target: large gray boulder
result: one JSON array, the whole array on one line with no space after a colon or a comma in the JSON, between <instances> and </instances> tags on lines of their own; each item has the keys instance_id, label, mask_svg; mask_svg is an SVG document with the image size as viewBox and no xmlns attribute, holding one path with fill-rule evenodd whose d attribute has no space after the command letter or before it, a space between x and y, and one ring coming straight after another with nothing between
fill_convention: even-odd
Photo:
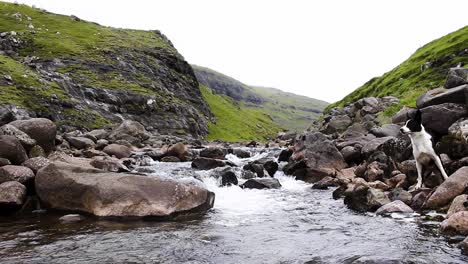
<instances>
[{"instance_id":1,"label":"large gray boulder","mask_svg":"<svg viewBox=\"0 0 468 264\"><path fill-rule=\"evenodd\" d=\"M8 181L0 184L0 214L7 213L13 210L19 209L24 202L26 197L26 187L22 184L16 181Z\"/></svg>"},{"instance_id":2,"label":"large gray boulder","mask_svg":"<svg viewBox=\"0 0 468 264\"><path fill-rule=\"evenodd\" d=\"M461 168L454 173L438 187L427 200L424 205L425 208L430 209L435 209L439 208L448 204L457 196L463 193L465 189L468 184L468 166L466 166Z\"/></svg>"},{"instance_id":3,"label":"large gray boulder","mask_svg":"<svg viewBox=\"0 0 468 264\"><path fill-rule=\"evenodd\" d=\"M460 211L468 211L468 194L464 194L458 196L453 200L447 213L447 218L448 218L452 215Z\"/></svg>"},{"instance_id":4,"label":"large gray boulder","mask_svg":"<svg viewBox=\"0 0 468 264\"><path fill-rule=\"evenodd\" d=\"M15 127L9 124L7 124L0 127L0 135L6 135L13 136L18 139L26 150L32 149L31 148L35 145L36 145L36 140L32 139L29 135Z\"/></svg>"},{"instance_id":5,"label":"large gray boulder","mask_svg":"<svg viewBox=\"0 0 468 264\"><path fill-rule=\"evenodd\" d=\"M377 215L387 215L393 213L412 213L414 212L412 208L407 205L403 202L399 200L395 200L395 201L388 203L380 207L376 212Z\"/></svg>"},{"instance_id":6,"label":"large gray boulder","mask_svg":"<svg viewBox=\"0 0 468 264\"><path fill-rule=\"evenodd\" d=\"M352 124L352 119L347 115L339 115L337 116L332 116L330 120L327 122L325 126L321 131L322 132L326 134L331 134L337 132L341 132L345 130Z\"/></svg>"},{"instance_id":7,"label":"large gray boulder","mask_svg":"<svg viewBox=\"0 0 468 264\"><path fill-rule=\"evenodd\" d=\"M57 129L55 124L51 120L43 118L34 118L26 120L19 120L11 122L10 125L14 126L27 134L33 139L35 139L38 145L42 147L46 153L50 153L55 147L55 140Z\"/></svg>"},{"instance_id":8,"label":"large gray boulder","mask_svg":"<svg viewBox=\"0 0 468 264\"><path fill-rule=\"evenodd\" d=\"M103 152L111 156L114 156L120 159L122 158L126 158L130 157L132 150L128 147L123 145L115 144L110 144L103 149Z\"/></svg>"},{"instance_id":9,"label":"large gray boulder","mask_svg":"<svg viewBox=\"0 0 468 264\"><path fill-rule=\"evenodd\" d=\"M437 88L429 91L425 93L418 97L416 104L418 108L423 108L428 106L441 104L445 103L449 103L464 104L466 99L465 96L465 92L468 88L468 85L464 85L451 89Z\"/></svg>"},{"instance_id":10,"label":"large gray boulder","mask_svg":"<svg viewBox=\"0 0 468 264\"><path fill-rule=\"evenodd\" d=\"M444 88L449 89L460 86L461 85L468 84L468 68L454 67L449 70L444 86Z\"/></svg>"},{"instance_id":11,"label":"large gray boulder","mask_svg":"<svg viewBox=\"0 0 468 264\"><path fill-rule=\"evenodd\" d=\"M116 141L120 139L128 140L129 139L133 139L139 141L143 141L149 138L150 136L143 125L136 121L128 120L124 120L121 124L110 133L109 137L112 141ZM134 140L130 140L128 141L132 141ZM134 143L136 142L132 142L130 143Z\"/></svg>"},{"instance_id":12,"label":"large gray boulder","mask_svg":"<svg viewBox=\"0 0 468 264\"><path fill-rule=\"evenodd\" d=\"M361 152L364 157L368 157L379 149L384 144L388 141L396 139L393 137L388 136L390 137L384 137L376 138L364 144L361 150Z\"/></svg>"},{"instance_id":13,"label":"large gray boulder","mask_svg":"<svg viewBox=\"0 0 468 264\"><path fill-rule=\"evenodd\" d=\"M23 163L24 161L28 159L27 153L26 152L24 148L18 139L12 136L0 136L0 157L8 160L13 164L19 165Z\"/></svg>"},{"instance_id":14,"label":"large gray boulder","mask_svg":"<svg viewBox=\"0 0 468 264\"><path fill-rule=\"evenodd\" d=\"M421 109L422 115L422 123L426 129L431 132L435 133L439 135L446 135L448 132L448 128L455 122L462 117L466 117L468 113L465 105L459 104L447 103L443 103L445 104L434 105L426 107Z\"/></svg>"},{"instance_id":15,"label":"large gray boulder","mask_svg":"<svg viewBox=\"0 0 468 264\"><path fill-rule=\"evenodd\" d=\"M5 165L7 166L0 167L0 183L6 182L9 181L17 181L23 184L27 184L31 182L34 178L34 172L30 169L26 167L22 166L10 165Z\"/></svg>"},{"instance_id":16,"label":"large gray boulder","mask_svg":"<svg viewBox=\"0 0 468 264\"><path fill-rule=\"evenodd\" d=\"M71 146L76 148L79 149L83 149L94 148L95 146L95 145L94 141L88 138L84 137L67 137L66 139L70 144Z\"/></svg>"},{"instance_id":17,"label":"large gray boulder","mask_svg":"<svg viewBox=\"0 0 468 264\"><path fill-rule=\"evenodd\" d=\"M132 174L107 172L92 168L73 165L61 162L55 162L38 171L35 182L37 194L45 207L59 210L78 211L92 214L98 216L116 216L121 217L130 216L145 217L143 216L168 217L188 213L203 213L214 205L214 194L195 182L182 182L165 178L141 176Z\"/></svg>"},{"instance_id":18,"label":"large gray boulder","mask_svg":"<svg viewBox=\"0 0 468 264\"><path fill-rule=\"evenodd\" d=\"M379 137L398 137L400 134L400 128L401 126L394 124L384 124L383 126L377 127L372 128L370 132L376 136Z\"/></svg>"}]
</instances>

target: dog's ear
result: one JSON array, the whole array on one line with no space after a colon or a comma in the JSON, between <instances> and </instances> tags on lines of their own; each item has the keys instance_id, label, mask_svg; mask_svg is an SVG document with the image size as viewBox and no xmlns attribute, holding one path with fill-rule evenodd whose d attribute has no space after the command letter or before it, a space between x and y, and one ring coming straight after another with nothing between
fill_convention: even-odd
<instances>
[{"instance_id":1,"label":"dog's ear","mask_svg":"<svg viewBox=\"0 0 468 264\"><path fill-rule=\"evenodd\" d=\"M418 108L416 112L415 111L415 115L414 117L415 121L419 122L420 124L422 120L422 114L420 110Z\"/></svg>"}]
</instances>

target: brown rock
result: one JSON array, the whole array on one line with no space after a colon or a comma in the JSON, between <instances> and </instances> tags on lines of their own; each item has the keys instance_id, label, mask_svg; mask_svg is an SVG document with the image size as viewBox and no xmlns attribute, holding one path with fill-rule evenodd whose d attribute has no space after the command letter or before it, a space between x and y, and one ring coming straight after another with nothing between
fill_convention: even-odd
<instances>
[{"instance_id":1,"label":"brown rock","mask_svg":"<svg viewBox=\"0 0 468 264\"><path fill-rule=\"evenodd\" d=\"M425 203L424 207L428 209L434 209L439 208L448 204L457 196L463 193L465 189L468 185L468 165L459 169L440 185L429 198Z\"/></svg>"},{"instance_id":2,"label":"brown rock","mask_svg":"<svg viewBox=\"0 0 468 264\"><path fill-rule=\"evenodd\" d=\"M36 157L29 159L21 165L30 169L35 173L37 173L38 170L50 164L50 161L47 159L43 157Z\"/></svg>"},{"instance_id":3,"label":"brown rock","mask_svg":"<svg viewBox=\"0 0 468 264\"><path fill-rule=\"evenodd\" d=\"M399 200L395 200L395 201L388 203L379 208L376 212L377 215L387 215L393 213L413 213L414 211L407 205L403 202Z\"/></svg>"},{"instance_id":4,"label":"brown rock","mask_svg":"<svg viewBox=\"0 0 468 264\"><path fill-rule=\"evenodd\" d=\"M43 148L46 153L50 153L55 147L56 126L51 120L43 118L34 118L26 120L19 120L11 122L10 124L16 127L30 136L31 138L36 140L37 144Z\"/></svg>"},{"instance_id":5,"label":"brown rock","mask_svg":"<svg viewBox=\"0 0 468 264\"><path fill-rule=\"evenodd\" d=\"M180 162L180 159L174 156L166 156L162 158L161 161L162 162Z\"/></svg>"},{"instance_id":6,"label":"brown rock","mask_svg":"<svg viewBox=\"0 0 468 264\"><path fill-rule=\"evenodd\" d=\"M34 172L30 169L26 167L22 166L10 165L5 165L7 166L0 167L0 183L6 182L9 181L17 181L23 184L29 183L30 181L34 179Z\"/></svg>"},{"instance_id":7,"label":"brown rock","mask_svg":"<svg viewBox=\"0 0 468 264\"><path fill-rule=\"evenodd\" d=\"M177 157L182 161L187 161L188 159L188 155L189 155L187 146L181 143L177 143L168 148L167 152L166 152L165 156L173 156Z\"/></svg>"},{"instance_id":8,"label":"brown rock","mask_svg":"<svg viewBox=\"0 0 468 264\"><path fill-rule=\"evenodd\" d=\"M19 141L15 137L11 136L0 136L0 157L3 158L7 159L13 164L19 165L20 164L27 160L28 158L27 154L24 148Z\"/></svg>"},{"instance_id":9,"label":"brown rock","mask_svg":"<svg viewBox=\"0 0 468 264\"><path fill-rule=\"evenodd\" d=\"M102 149L104 150L102 151L111 156L114 156L120 159L122 158L126 158L130 157L131 153L131 149L129 147L122 145L115 144L111 144Z\"/></svg>"},{"instance_id":10,"label":"brown rock","mask_svg":"<svg viewBox=\"0 0 468 264\"><path fill-rule=\"evenodd\" d=\"M442 233L450 235L460 234L463 235L468 235L468 211L461 211L456 213L455 213L441 223L440 230L441 228Z\"/></svg>"},{"instance_id":11,"label":"brown rock","mask_svg":"<svg viewBox=\"0 0 468 264\"><path fill-rule=\"evenodd\" d=\"M460 211L467 211L468 209L468 196L467 194L463 194L456 197L455 198L452 202L450 207L447 213L447 218L450 218L451 215Z\"/></svg>"},{"instance_id":12,"label":"brown rock","mask_svg":"<svg viewBox=\"0 0 468 264\"><path fill-rule=\"evenodd\" d=\"M36 192L46 208L84 212L100 216L139 216L170 217L188 213L203 213L214 205L214 194L201 186L193 183L185 183L155 176L149 177L123 173L113 173L91 168L85 168L61 162L55 162L40 170L36 178Z\"/></svg>"},{"instance_id":13,"label":"brown rock","mask_svg":"<svg viewBox=\"0 0 468 264\"><path fill-rule=\"evenodd\" d=\"M0 215L7 213L14 210L19 209L24 202L26 197L26 187L22 184L16 181L8 181L0 184Z\"/></svg>"}]
</instances>

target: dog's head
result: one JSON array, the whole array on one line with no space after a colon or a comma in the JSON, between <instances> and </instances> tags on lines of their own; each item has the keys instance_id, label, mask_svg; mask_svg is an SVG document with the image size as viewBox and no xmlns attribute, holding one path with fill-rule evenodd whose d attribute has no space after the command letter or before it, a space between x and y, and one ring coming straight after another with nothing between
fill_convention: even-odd
<instances>
[{"instance_id":1,"label":"dog's head","mask_svg":"<svg viewBox=\"0 0 468 264\"><path fill-rule=\"evenodd\" d=\"M421 111L418 109L412 117L408 116L408 119L403 127L400 128L401 133L406 134L417 132L420 132L422 129L422 123Z\"/></svg>"}]
</instances>

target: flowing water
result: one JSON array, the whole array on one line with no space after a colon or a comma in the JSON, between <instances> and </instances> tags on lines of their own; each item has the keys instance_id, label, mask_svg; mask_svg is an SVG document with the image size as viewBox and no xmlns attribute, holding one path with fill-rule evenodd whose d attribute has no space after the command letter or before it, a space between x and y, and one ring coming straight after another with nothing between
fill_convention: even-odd
<instances>
[{"instance_id":1,"label":"flowing water","mask_svg":"<svg viewBox=\"0 0 468 264\"><path fill-rule=\"evenodd\" d=\"M58 221L60 215L36 214L19 218L0 218L0 263L467 263L468 258L462 256L455 243L437 233L437 223L422 221L417 217L402 217L386 218L352 212L343 205L343 201L331 199L331 191L312 190L310 185L277 172L275 176L282 183L282 188L277 190L245 190L236 186L218 187L218 180L213 175L219 174L220 169L209 171L192 171L189 163L164 163L154 162L153 167L159 176L180 178L195 177L202 180L208 188L216 193L215 207L201 218L181 221L165 222L143 221L115 221L89 218L82 222L65 224ZM262 154L258 153L252 158L241 160L229 154L228 159L240 165L275 153L270 152ZM240 175L240 168L235 172Z\"/></svg>"}]
</instances>

